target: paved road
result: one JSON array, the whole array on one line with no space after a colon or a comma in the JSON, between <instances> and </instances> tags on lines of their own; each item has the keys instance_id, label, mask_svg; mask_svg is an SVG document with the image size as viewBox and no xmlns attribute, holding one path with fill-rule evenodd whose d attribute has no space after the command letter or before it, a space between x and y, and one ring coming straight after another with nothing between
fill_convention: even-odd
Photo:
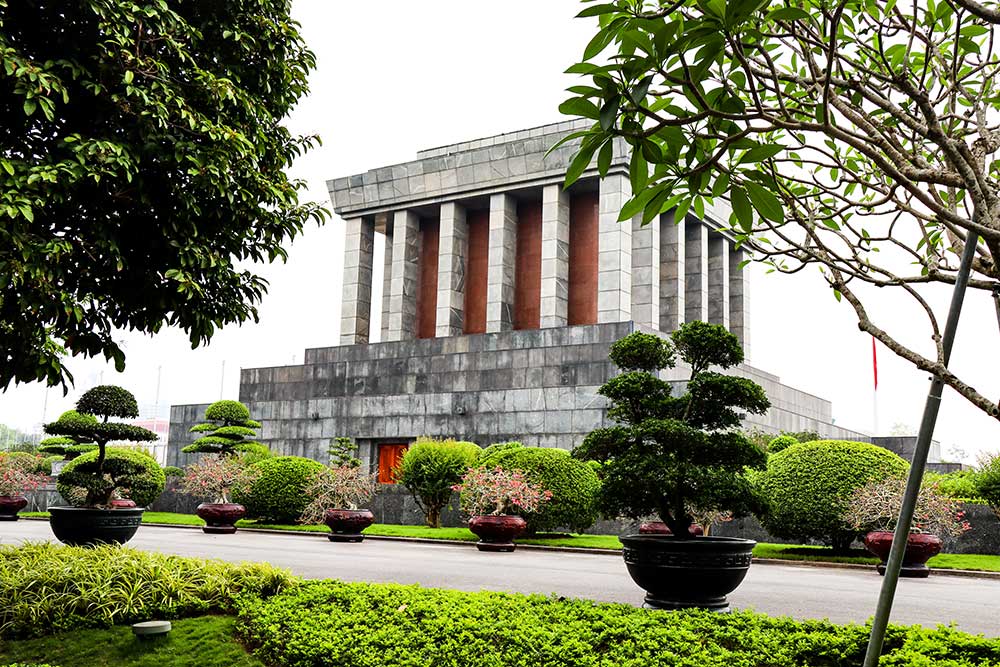
<instances>
[{"instance_id":1,"label":"paved road","mask_svg":"<svg viewBox=\"0 0 1000 667\"><path fill-rule=\"evenodd\" d=\"M592 553L560 553L523 549L511 554L478 553L472 545L464 545L368 540L361 544L333 544L322 535L281 535L243 532L229 536L208 535L196 530L145 526L128 545L134 548L233 561L266 561L308 578L334 578L351 581L417 583L425 586L467 590L501 590L641 604L643 595L630 579L618 555ZM762 564L755 564L741 587L730 598L735 607L803 619L829 619L837 623L865 621L874 611L881 579L875 572ZM1000 637L1000 580L933 576L925 580L900 580L892 622L930 626L952 622L965 631ZM53 539L46 521L22 521L0 524L0 543Z\"/></svg>"}]
</instances>

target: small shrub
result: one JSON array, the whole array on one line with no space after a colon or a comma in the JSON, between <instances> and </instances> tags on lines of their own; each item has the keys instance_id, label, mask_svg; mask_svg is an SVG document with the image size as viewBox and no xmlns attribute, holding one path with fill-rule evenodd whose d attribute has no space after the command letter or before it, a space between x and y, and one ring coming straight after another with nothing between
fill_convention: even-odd
<instances>
[{"instance_id":1,"label":"small shrub","mask_svg":"<svg viewBox=\"0 0 1000 667\"><path fill-rule=\"evenodd\" d=\"M982 501L978 494L976 479L977 474L976 470L961 470L948 473L925 472L923 479L924 483L936 485L943 494L951 498L970 501Z\"/></svg>"},{"instance_id":2,"label":"small shrub","mask_svg":"<svg viewBox=\"0 0 1000 667\"><path fill-rule=\"evenodd\" d=\"M907 483L906 479L894 477L867 483L851 495L844 516L845 522L860 532L879 531L893 532L897 526ZM958 537L972 527L964 519L960 503L942 494L936 485L925 485L920 489L910 529L911 533L933 534L942 537Z\"/></svg>"},{"instance_id":3,"label":"small shrub","mask_svg":"<svg viewBox=\"0 0 1000 667\"><path fill-rule=\"evenodd\" d=\"M980 464L975 476L975 487L976 495L987 502L999 519L1000 517L1000 454L989 454L981 457L979 463Z\"/></svg>"},{"instance_id":4,"label":"small shrub","mask_svg":"<svg viewBox=\"0 0 1000 667\"><path fill-rule=\"evenodd\" d=\"M905 475L909 466L903 459L888 450L867 443L829 440L796 444L768 457L767 468L755 478L768 507L761 518L765 528L776 537L799 540L821 540L840 551L845 551L861 532L845 522L843 517L852 494L867 483Z\"/></svg>"},{"instance_id":5,"label":"small shrub","mask_svg":"<svg viewBox=\"0 0 1000 667\"><path fill-rule=\"evenodd\" d=\"M167 466L163 468L166 477L182 477L185 475L185 471L181 468L176 466Z\"/></svg>"},{"instance_id":6,"label":"small shrub","mask_svg":"<svg viewBox=\"0 0 1000 667\"><path fill-rule=\"evenodd\" d=\"M72 629L107 627L139 621L211 613L232 612L237 596L271 596L296 582L287 572L266 564L233 564L138 551L119 546L69 547L43 542L21 546L0 546L0 637L11 638L38 636Z\"/></svg>"},{"instance_id":7,"label":"small shrub","mask_svg":"<svg viewBox=\"0 0 1000 667\"><path fill-rule=\"evenodd\" d=\"M234 489L233 500L245 506L248 518L256 519L275 523L295 523L303 513L310 500L305 491L311 477L324 469L323 465L315 460L294 456L279 456L261 460L249 467L256 472L256 477L248 487Z\"/></svg>"},{"instance_id":8,"label":"small shrub","mask_svg":"<svg viewBox=\"0 0 1000 667\"><path fill-rule=\"evenodd\" d=\"M331 440L328 448L329 464L332 468L351 467L359 467L362 463L360 459L355 456L358 448L356 443L350 437L338 437Z\"/></svg>"},{"instance_id":9,"label":"small shrub","mask_svg":"<svg viewBox=\"0 0 1000 667\"><path fill-rule=\"evenodd\" d=\"M767 444L766 449L769 454L773 454L781 451L792 445L800 443L794 436L786 435L780 435L770 440Z\"/></svg>"},{"instance_id":10,"label":"small shrub","mask_svg":"<svg viewBox=\"0 0 1000 667\"><path fill-rule=\"evenodd\" d=\"M127 448L108 447L103 462L103 474L96 474L100 451L92 451L81 455L67 463L57 479L57 491L66 499L76 505L91 506L90 498L106 498L110 500L115 492L134 501L139 506L149 506L160 496L165 486L166 477L164 471L150 455Z\"/></svg>"},{"instance_id":11,"label":"small shrub","mask_svg":"<svg viewBox=\"0 0 1000 667\"><path fill-rule=\"evenodd\" d=\"M551 497L538 511L521 513L528 523L528 532L544 532L566 527L575 532L580 532L591 526L599 515L598 502L600 487L600 481L594 469L585 462L575 459L565 450L554 448L522 447L497 450L491 455L481 457L477 465L523 471L530 482L551 492Z\"/></svg>"},{"instance_id":12,"label":"small shrub","mask_svg":"<svg viewBox=\"0 0 1000 667\"><path fill-rule=\"evenodd\" d=\"M472 468L462 478L461 482L452 488L460 493L462 510L469 516L517 514L525 514L536 513L552 496L551 492L531 483L523 472L516 470L508 471L498 466L494 468Z\"/></svg>"},{"instance_id":13,"label":"small shrub","mask_svg":"<svg viewBox=\"0 0 1000 667\"><path fill-rule=\"evenodd\" d=\"M45 482L45 476L38 472L39 464L32 455L20 456L16 453L0 454L0 496L20 496L27 492L34 491Z\"/></svg>"},{"instance_id":14,"label":"small shrub","mask_svg":"<svg viewBox=\"0 0 1000 667\"><path fill-rule=\"evenodd\" d=\"M467 470L474 465L481 451L480 447L474 443L451 440L420 439L405 452L400 469L399 481L411 492L424 514L427 525L431 527L440 527L440 515L453 495L452 487L459 482Z\"/></svg>"},{"instance_id":15,"label":"small shrub","mask_svg":"<svg viewBox=\"0 0 1000 667\"><path fill-rule=\"evenodd\" d=\"M188 466L182 479L181 488L187 494L211 502L228 504L230 491L248 488L260 473L256 467L248 467L239 456L209 455Z\"/></svg>"},{"instance_id":16,"label":"small shrub","mask_svg":"<svg viewBox=\"0 0 1000 667\"><path fill-rule=\"evenodd\" d=\"M377 475L363 471L360 466L343 465L324 468L311 476L305 489L305 494L309 501L301 517L302 523L312 524L321 523L327 509L356 509L368 502L378 488Z\"/></svg>"},{"instance_id":17,"label":"small shrub","mask_svg":"<svg viewBox=\"0 0 1000 667\"><path fill-rule=\"evenodd\" d=\"M240 452L259 450L266 447L253 440L261 424L251 418L249 411L241 402L230 400L220 400L207 407L205 412L206 421L191 428L189 432L203 434L181 450L186 453L206 453L230 456Z\"/></svg>"},{"instance_id":18,"label":"small shrub","mask_svg":"<svg viewBox=\"0 0 1000 667\"><path fill-rule=\"evenodd\" d=\"M388 584L327 582L306 583L266 600L250 600L240 605L236 632L266 664L279 666L348 665L383 667L402 665L500 665L542 667L598 667L624 665L635 667L755 666L780 667L857 667L862 661L870 630L865 626L774 618L748 611L719 614L700 610L652 611L619 604L492 592L473 593ZM890 626L881 665L983 667L1000 663L1000 639L974 636L944 626L933 630Z\"/></svg>"}]
</instances>

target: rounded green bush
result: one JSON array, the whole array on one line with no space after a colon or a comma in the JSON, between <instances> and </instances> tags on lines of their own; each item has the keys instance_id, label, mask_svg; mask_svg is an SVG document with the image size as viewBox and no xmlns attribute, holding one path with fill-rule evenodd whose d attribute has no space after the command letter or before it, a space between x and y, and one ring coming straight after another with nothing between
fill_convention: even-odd
<instances>
[{"instance_id":1,"label":"rounded green bush","mask_svg":"<svg viewBox=\"0 0 1000 667\"><path fill-rule=\"evenodd\" d=\"M163 468L165 476L170 477L182 477L185 475L185 471L181 468L176 466L167 466Z\"/></svg>"},{"instance_id":2,"label":"rounded green bush","mask_svg":"<svg viewBox=\"0 0 1000 667\"><path fill-rule=\"evenodd\" d=\"M552 531L558 528L567 528L578 533L591 526L598 517L598 499L600 488L600 481L594 468L586 462L571 457L568 451L556 448L525 447L521 446L495 450L492 454L482 456L476 464L488 467L500 467L506 470L521 470L534 483L551 492L552 496L537 512L523 514L530 532Z\"/></svg>"},{"instance_id":3,"label":"rounded green bush","mask_svg":"<svg viewBox=\"0 0 1000 667\"><path fill-rule=\"evenodd\" d=\"M440 516L453 495L452 486L460 482L462 477L476 462L481 450L475 443L451 440L418 439L404 454L399 471L399 480L411 493L424 514L427 525L431 527L440 527Z\"/></svg>"},{"instance_id":4,"label":"rounded green bush","mask_svg":"<svg viewBox=\"0 0 1000 667\"><path fill-rule=\"evenodd\" d=\"M975 492L977 496L985 500L994 510L1000 519L1000 454L995 454L984 457L980 467L974 475Z\"/></svg>"},{"instance_id":5,"label":"rounded green bush","mask_svg":"<svg viewBox=\"0 0 1000 667\"><path fill-rule=\"evenodd\" d=\"M761 518L765 528L775 537L800 540L820 540L839 550L845 550L858 535L857 531L846 524L842 517L851 494L866 483L906 475L908 463L889 450L864 442L822 440L792 445L768 458L767 467L756 479L760 492L769 507Z\"/></svg>"},{"instance_id":6,"label":"rounded green bush","mask_svg":"<svg viewBox=\"0 0 1000 667\"><path fill-rule=\"evenodd\" d=\"M87 415L133 419L138 417L138 406L134 395L124 388L112 385L101 385L86 391L77 402L76 407L78 412Z\"/></svg>"},{"instance_id":7,"label":"rounded green bush","mask_svg":"<svg viewBox=\"0 0 1000 667\"><path fill-rule=\"evenodd\" d=\"M493 460L496 455L502 452L517 449L522 449L525 447L521 442L515 441L510 441L491 444L484 448L477 457L477 465L484 465L489 461Z\"/></svg>"},{"instance_id":8,"label":"rounded green bush","mask_svg":"<svg viewBox=\"0 0 1000 667\"><path fill-rule=\"evenodd\" d=\"M33 474L46 475L51 475L51 461L42 456L26 452L16 452L0 452L0 458L6 457L12 461L17 460L19 464L17 467Z\"/></svg>"},{"instance_id":9,"label":"rounded green bush","mask_svg":"<svg viewBox=\"0 0 1000 667\"><path fill-rule=\"evenodd\" d=\"M767 452L770 454L774 454L800 442L793 436L782 434L770 440L767 445Z\"/></svg>"},{"instance_id":10,"label":"rounded green bush","mask_svg":"<svg viewBox=\"0 0 1000 667\"><path fill-rule=\"evenodd\" d=\"M220 400L210 405L206 410L206 419L213 420L231 422L241 422L250 419L250 413L247 407L238 401L230 400Z\"/></svg>"},{"instance_id":11,"label":"rounded green bush","mask_svg":"<svg viewBox=\"0 0 1000 667\"><path fill-rule=\"evenodd\" d=\"M248 489L233 489L233 501L246 506L248 518L275 523L293 523L297 521L311 500L304 492L311 476L326 468L322 464L312 459L295 456L279 456L260 460L251 467L257 472L257 476L250 484Z\"/></svg>"},{"instance_id":12,"label":"rounded green bush","mask_svg":"<svg viewBox=\"0 0 1000 667\"><path fill-rule=\"evenodd\" d=\"M121 494L142 507L151 505L163 492L165 484L165 472L152 456L143 452L125 448L108 447L104 464L104 476L94 475L100 451L87 452L67 463L57 478L57 491L66 499L72 502L76 500L82 501L82 494L77 489L83 489L92 494L98 495L109 487L120 490Z\"/></svg>"}]
</instances>

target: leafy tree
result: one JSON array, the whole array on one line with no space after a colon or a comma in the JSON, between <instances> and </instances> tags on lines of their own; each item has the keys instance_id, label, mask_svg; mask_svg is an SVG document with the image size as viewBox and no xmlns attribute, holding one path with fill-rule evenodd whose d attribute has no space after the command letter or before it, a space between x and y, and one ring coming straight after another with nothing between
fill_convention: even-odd
<instances>
[{"instance_id":1,"label":"leafy tree","mask_svg":"<svg viewBox=\"0 0 1000 667\"><path fill-rule=\"evenodd\" d=\"M689 536L694 514L727 510L739 514L760 509L744 470L763 468L767 460L763 451L736 429L745 413L763 414L770 405L762 388L753 381L708 370L711 365L725 369L741 362L744 357L736 337L719 325L693 322L682 325L667 341L655 335L635 332L612 344L609 358L625 372L607 381L598 392L609 400L608 416L619 425L593 430L573 453L577 457L601 462L600 506L606 516L640 518L656 513L676 536ZM676 353L693 369L685 393L672 397L671 384L658 376L660 370L674 366Z\"/></svg>"},{"instance_id":2,"label":"leafy tree","mask_svg":"<svg viewBox=\"0 0 1000 667\"><path fill-rule=\"evenodd\" d=\"M67 460L71 460L80 454L95 450L99 447L93 442L88 441L88 436L78 434L76 435L63 435L46 438L39 443L38 451L45 453L61 455ZM56 423L64 426L69 424L92 425L97 423L96 418L91 415L84 415L72 409L61 414Z\"/></svg>"},{"instance_id":3,"label":"leafy tree","mask_svg":"<svg viewBox=\"0 0 1000 667\"><path fill-rule=\"evenodd\" d=\"M184 329L194 347L209 340L218 326L254 319L267 283L244 266L286 257L281 244L299 233L308 219L322 222L327 212L317 204L297 202L301 182L289 180L283 170L314 143L314 138L294 136L279 123L307 90L306 78L316 61L302 41L286 0L250 0L238 3L185 0L144 2L0 0L0 285L0 386L38 380L65 386L73 379L63 363L64 354L107 357L122 371L126 357L113 337L117 328L153 333L166 324Z\"/></svg>"},{"instance_id":4,"label":"leafy tree","mask_svg":"<svg viewBox=\"0 0 1000 667\"><path fill-rule=\"evenodd\" d=\"M916 367L935 376L989 415L1000 418L997 400L985 396L945 367L938 314L927 299L937 285L955 284L959 255L970 233L980 237L969 288L980 294L992 290L1000 278L1000 127L1000 67L993 27L1000 24L1000 9L974 0L944 0L923 2L795 0L606 0L583 10L581 16L599 16L600 28L570 71L588 76L592 81L569 89L575 95L561 106L562 112L594 120L592 128L570 135L580 144L566 181L577 179L595 157L602 176L612 166L615 142L627 143L633 198L623 206L621 221L639 216L645 223L670 210L678 221L690 211L725 225L773 270L791 274L810 266L818 267L837 299L849 302L862 329ZM900 318L866 306L873 287L884 288L914 305L923 316ZM933 343L930 354L914 343L914 331L922 331Z\"/></svg>"},{"instance_id":5,"label":"leafy tree","mask_svg":"<svg viewBox=\"0 0 1000 667\"><path fill-rule=\"evenodd\" d=\"M351 438L342 436L332 439L328 448L328 452L330 459L329 465L336 468L345 467L355 468L360 466L362 462L355 455L357 452L357 445Z\"/></svg>"},{"instance_id":6,"label":"leafy tree","mask_svg":"<svg viewBox=\"0 0 1000 667\"><path fill-rule=\"evenodd\" d=\"M142 485L145 493L149 488L163 487L163 473L156 461L146 454L121 449L109 454L108 443L114 441L135 442L154 441L158 438L154 432L135 425L109 421L113 417L131 419L138 417L138 405L133 395L123 388L111 385L100 385L89 390L81 396L76 405L77 418L61 420L44 425L46 433L68 436L78 441L95 443L99 449L85 454L67 465L57 480L63 487L79 487L86 490L85 506L102 507L109 504L116 489Z\"/></svg>"},{"instance_id":7,"label":"leafy tree","mask_svg":"<svg viewBox=\"0 0 1000 667\"><path fill-rule=\"evenodd\" d=\"M461 441L421 438L404 453L399 470L399 480L412 494L418 506L424 513L427 526L439 529L441 513L447 506L453 494L453 486L459 484L463 476L476 462L482 448L474 443Z\"/></svg>"},{"instance_id":8,"label":"leafy tree","mask_svg":"<svg viewBox=\"0 0 1000 667\"><path fill-rule=\"evenodd\" d=\"M228 400L220 400L206 408L205 421L192 427L190 433L206 433L181 450L186 453L206 453L230 456L243 452L259 454L261 449L267 449L264 445L252 439L256 437L256 429L262 428L260 422L253 420L247 407L238 401Z\"/></svg>"}]
</instances>

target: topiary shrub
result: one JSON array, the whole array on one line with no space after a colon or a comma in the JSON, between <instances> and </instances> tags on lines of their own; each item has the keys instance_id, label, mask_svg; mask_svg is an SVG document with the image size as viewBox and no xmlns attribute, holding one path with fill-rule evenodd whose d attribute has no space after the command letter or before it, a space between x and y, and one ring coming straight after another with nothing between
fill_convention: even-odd
<instances>
[{"instance_id":1,"label":"topiary shrub","mask_svg":"<svg viewBox=\"0 0 1000 667\"><path fill-rule=\"evenodd\" d=\"M245 506L248 518L269 522L283 524L296 523L311 500L304 492L312 477L325 469L322 464L312 459L295 456L278 456L261 460L251 466L256 476L247 488L233 488L233 501Z\"/></svg>"},{"instance_id":2,"label":"topiary shrub","mask_svg":"<svg viewBox=\"0 0 1000 667\"><path fill-rule=\"evenodd\" d=\"M581 532L591 526L598 517L598 500L600 489L600 482L596 470L585 462L572 458L568 451L555 448L525 447L519 443L504 443L518 446L495 449L491 452L485 449L476 464L488 468L499 467L505 470L519 470L524 472L529 481L552 493L552 497L535 512L521 514L528 523L528 532L544 532L566 527L574 532Z\"/></svg>"},{"instance_id":3,"label":"topiary shrub","mask_svg":"<svg viewBox=\"0 0 1000 667\"><path fill-rule=\"evenodd\" d=\"M182 477L185 475L185 471L181 468L176 466L167 466L163 468L163 470L166 477Z\"/></svg>"},{"instance_id":4,"label":"topiary shrub","mask_svg":"<svg viewBox=\"0 0 1000 667\"><path fill-rule=\"evenodd\" d=\"M57 479L57 491L74 505L89 505L88 499L95 497L111 497L116 489L121 496L131 499L140 507L148 507L161 495L165 485L166 475L155 459L145 453L125 448L108 447L103 460L103 474L97 476L96 471L101 452L93 451L81 455L66 464Z\"/></svg>"},{"instance_id":5,"label":"topiary shrub","mask_svg":"<svg viewBox=\"0 0 1000 667\"><path fill-rule=\"evenodd\" d=\"M781 451L792 445L800 443L794 436L783 434L770 440L767 444L767 450L770 455Z\"/></svg>"},{"instance_id":6,"label":"topiary shrub","mask_svg":"<svg viewBox=\"0 0 1000 667\"><path fill-rule=\"evenodd\" d=\"M460 482L463 475L475 464L482 449L475 443L451 440L418 439L416 443L407 450L401 462L399 480L412 494L425 516L426 524L431 527L440 527L440 515L449 502L453 492L452 487Z\"/></svg>"},{"instance_id":7,"label":"topiary shrub","mask_svg":"<svg viewBox=\"0 0 1000 667\"><path fill-rule=\"evenodd\" d=\"M65 430L69 430L72 434L55 436L42 440L39 444L38 451L46 453L62 455L65 460L71 460L80 454L98 449L98 444L88 441L86 433L87 428L98 424L97 420L94 416L87 414L82 414L75 410L70 410L62 413L55 423Z\"/></svg>"},{"instance_id":8,"label":"topiary shrub","mask_svg":"<svg viewBox=\"0 0 1000 667\"><path fill-rule=\"evenodd\" d=\"M867 483L906 475L908 463L889 450L867 443L846 441L822 440L793 445L769 457L766 469L757 478L758 487L769 508L760 516L764 527L775 537L799 540L821 540L839 552L846 552L859 532L842 519L852 494Z\"/></svg>"},{"instance_id":9,"label":"topiary shrub","mask_svg":"<svg viewBox=\"0 0 1000 667\"><path fill-rule=\"evenodd\" d=\"M523 443L516 441L509 441L507 442L495 443L488 446L483 449L477 458L477 466L490 465L493 458L499 453L511 450L524 448Z\"/></svg>"},{"instance_id":10,"label":"topiary shrub","mask_svg":"<svg viewBox=\"0 0 1000 667\"><path fill-rule=\"evenodd\" d=\"M140 486L144 481L141 465L127 462L122 457L110 468L105 466L108 452L107 443L113 441L140 442L157 440L156 434L144 428L130 424L108 421L114 417L132 419L138 417L138 407L134 396L123 388L111 385L102 385L90 389L81 396L76 405L77 416L65 421L59 420L44 426L45 431L50 434L68 436L80 442L93 442L99 448L70 461L88 457L86 462L76 466L66 465L59 478L67 487L78 487L86 490L86 497L81 504L88 507L105 507L109 505L117 488L128 485L134 475ZM163 473L154 459L153 463L160 478L160 492L163 485ZM70 476L62 480L69 470ZM140 505L146 504L134 499Z\"/></svg>"},{"instance_id":11,"label":"topiary shrub","mask_svg":"<svg viewBox=\"0 0 1000 667\"><path fill-rule=\"evenodd\" d=\"M245 451L256 451L254 458L261 458L259 448L267 448L254 440L257 429L261 428L261 423L252 419L247 407L238 401L222 400L209 405L205 414L206 421L191 428L189 432L205 434L181 450L186 453L206 453L230 456Z\"/></svg>"}]
</instances>

